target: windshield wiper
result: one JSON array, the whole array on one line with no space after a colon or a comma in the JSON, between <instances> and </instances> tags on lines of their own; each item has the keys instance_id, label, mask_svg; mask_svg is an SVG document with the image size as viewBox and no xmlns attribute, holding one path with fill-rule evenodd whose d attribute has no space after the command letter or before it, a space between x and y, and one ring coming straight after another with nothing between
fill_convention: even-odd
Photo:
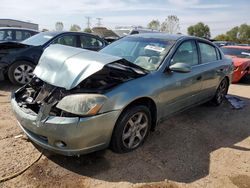
<instances>
[{"instance_id":1,"label":"windshield wiper","mask_svg":"<svg viewBox=\"0 0 250 188\"><path fill-rule=\"evenodd\" d=\"M146 74L150 72L145 69L143 69L143 68L132 63L125 60L125 63L124 61L120 61L110 64L109 63L109 67L112 67L124 70L128 70L132 72L134 72L138 74Z\"/></svg>"}]
</instances>

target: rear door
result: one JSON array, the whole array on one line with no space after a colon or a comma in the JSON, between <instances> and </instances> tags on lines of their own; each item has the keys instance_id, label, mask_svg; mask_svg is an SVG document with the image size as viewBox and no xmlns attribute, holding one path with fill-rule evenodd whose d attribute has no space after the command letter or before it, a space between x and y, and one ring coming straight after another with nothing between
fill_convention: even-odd
<instances>
[{"instance_id":1,"label":"rear door","mask_svg":"<svg viewBox=\"0 0 250 188\"><path fill-rule=\"evenodd\" d=\"M201 97L204 98L209 98L213 96L214 96L216 90L222 78L225 74L224 73L228 67L223 64L223 61L220 53L219 51L216 47L210 44L203 41L198 41L198 46L200 53L201 64L199 65L200 69L204 70L204 72L202 78L202 84Z\"/></svg>"}]
</instances>

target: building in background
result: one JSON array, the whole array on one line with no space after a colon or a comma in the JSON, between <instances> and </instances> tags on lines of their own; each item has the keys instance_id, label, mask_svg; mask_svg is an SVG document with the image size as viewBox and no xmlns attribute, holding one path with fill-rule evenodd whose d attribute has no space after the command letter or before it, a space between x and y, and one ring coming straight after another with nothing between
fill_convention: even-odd
<instances>
[{"instance_id":1,"label":"building in background","mask_svg":"<svg viewBox=\"0 0 250 188\"><path fill-rule=\"evenodd\" d=\"M92 30L92 34L97 35L102 38L109 42L112 42L118 39L119 37L116 33L111 30L106 28L107 27L94 27L90 30Z\"/></svg>"},{"instance_id":2,"label":"building in background","mask_svg":"<svg viewBox=\"0 0 250 188\"><path fill-rule=\"evenodd\" d=\"M38 30L39 29L39 25L34 23L27 22L11 19L0 19L0 27L11 27L26 28L34 30Z\"/></svg>"}]
</instances>

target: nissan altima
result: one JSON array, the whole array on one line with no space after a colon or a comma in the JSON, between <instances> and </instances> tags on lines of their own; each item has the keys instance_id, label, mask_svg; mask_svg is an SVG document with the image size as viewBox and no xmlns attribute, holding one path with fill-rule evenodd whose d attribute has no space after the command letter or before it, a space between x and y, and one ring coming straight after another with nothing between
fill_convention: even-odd
<instances>
[{"instance_id":1,"label":"nissan altima","mask_svg":"<svg viewBox=\"0 0 250 188\"><path fill-rule=\"evenodd\" d=\"M214 105L220 105L227 93L233 69L232 60L226 58L220 49L210 42L204 39L180 35L171 35L156 33L127 36L113 43L98 52L58 45L52 45L46 49L34 71L34 77L30 82L12 94L12 107L21 128L33 142L46 149L65 155L77 155L84 154L109 147L115 152L122 153L132 151L143 144L150 131L154 130L157 124L164 120L172 114L211 100Z\"/></svg>"}]
</instances>

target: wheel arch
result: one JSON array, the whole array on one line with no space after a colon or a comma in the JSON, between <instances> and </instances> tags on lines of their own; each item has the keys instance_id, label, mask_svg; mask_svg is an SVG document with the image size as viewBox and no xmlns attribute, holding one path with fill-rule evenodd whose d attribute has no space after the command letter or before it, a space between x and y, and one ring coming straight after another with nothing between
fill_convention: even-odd
<instances>
[{"instance_id":1,"label":"wheel arch","mask_svg":"<svg viewBox=\"0 0 250 188\"><path fill-rule=\"evenodd\" d=\"M157 124L157 107L155 102L152 98L148 97L142 97L138 98L126 105L123 109L119 117L128 109L134 106L143 105L147 107L148 107L149 110L151 115L151 119L152 123L151 128L152 132L154 130Z\"/></svg>"},{"instance_id":2,"label":"wheel arch","mask_svg":"<svg viewBox=\"0 0 250 188\"><path fill-rule=\"evenodd\" d=\"M230 84L230 80L229 76L228 76L223 77L227 80L228 84L229 86Z\"/></svg>"}]
</instances>

